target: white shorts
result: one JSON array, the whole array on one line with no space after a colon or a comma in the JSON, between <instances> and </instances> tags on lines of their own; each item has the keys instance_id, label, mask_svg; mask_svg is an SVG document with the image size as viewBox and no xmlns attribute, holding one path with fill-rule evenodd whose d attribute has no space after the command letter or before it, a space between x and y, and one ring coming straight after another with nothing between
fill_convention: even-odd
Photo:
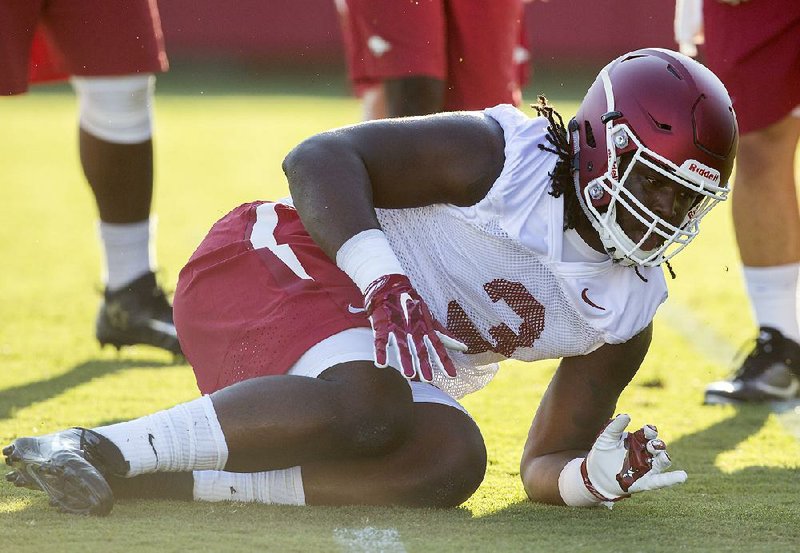
<instances>
[{"instance_id":1,"label":"white shorts","mask_svg":"<svg viewBox=\"0 0 800 553\"><path fill-rule=\"evenodd\" d=\"M351 328L338 333L318 343L307 351L289 370L287 374L316 378L326 369L342 363L353 361L374 361L373 334L372 329L364 328ZM413 401L419 403L435 403L453 407L469 415L465 408L452 397L440 389L429 383L413 381L409 382L412 392ZM393 366L400 366L396 363L389 363Z\"/></svg>"}]
</instances>

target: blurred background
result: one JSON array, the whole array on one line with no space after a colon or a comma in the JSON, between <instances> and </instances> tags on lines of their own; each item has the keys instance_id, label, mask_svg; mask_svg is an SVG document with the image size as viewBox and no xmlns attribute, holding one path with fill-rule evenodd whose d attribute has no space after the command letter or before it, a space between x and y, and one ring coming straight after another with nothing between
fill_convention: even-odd
<instances>
[{"instance_id":1,"label":"blurred background","mask_svg":"<svg viewBox=\"0 0 800 553\"><path fill-rule=\"evenodd\" d=\"M337 74L342 76L341 84L346 87L343 47L334 0L240 0L234 3L225 3L212 0L160 0L159 5L168 53L174 71L190 68L198 71L209 66L223 67L230 70L246 69L251 78L268 78L272 75L306 74L311 84L316 81L338 85L339 81L330 81ZM534 0L526 6L526 19L530 40L532 75L531 85L538 90L537 77L549 80L559 73L577 74L588 73L590 77L609 60L627 51L646 46L657 46L675 49L672 30L675 2L660 0Z\"/></svg>"}]
</instances>

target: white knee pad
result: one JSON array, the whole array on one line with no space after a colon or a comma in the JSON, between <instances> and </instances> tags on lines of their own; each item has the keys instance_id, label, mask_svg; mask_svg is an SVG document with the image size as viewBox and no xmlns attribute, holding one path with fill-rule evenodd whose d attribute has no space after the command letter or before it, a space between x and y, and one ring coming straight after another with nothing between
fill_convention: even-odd
<instances>
[{"instance_id":1,"label":"white knee pad","mask_svg":"<svg viewBox=\"0 0 800 553\"><path fill-rule=\"evenodd\" d=\"M104 141L120 144L134 144L144 142L152 136L152 102L154 93L155 77L151 74L141 74L116 77L71 77L71 83L78 97L80 125L83 130Z\"/></svg>"}]
</instances>

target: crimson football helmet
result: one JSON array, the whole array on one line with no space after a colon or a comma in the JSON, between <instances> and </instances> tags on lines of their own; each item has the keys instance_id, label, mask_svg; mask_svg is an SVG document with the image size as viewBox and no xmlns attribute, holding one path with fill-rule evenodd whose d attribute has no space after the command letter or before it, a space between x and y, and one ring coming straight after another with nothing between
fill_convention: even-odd
<instances>
[{"instance_id":1,"label":"crimson football helmet","mask_svg":"<svg viewBox=\"0 0 800 553\"><path fill-rule=\"evenodd\" d=\"M574 177L580 203L612 258L626 265L655 266L669 259L685 247L697 234L700 220L719 201L726 199L738 141L738 126L730 97L720 80L708 69L691 58L670 50L650 48L624 54L604 67L588 91L570 127L579 165ZM676 227L657 215L626 189L626 180L636 165L640 163L701 195L680 225ZM643 237L635 243L623 230L617 221L617 212L620 208L628 210L648 228ZM645 250L640 247L654 234L664 238L664 243L655 249ZM632 153L631 161L620 176L620 155Z\"/></svg>"}]
</instances>

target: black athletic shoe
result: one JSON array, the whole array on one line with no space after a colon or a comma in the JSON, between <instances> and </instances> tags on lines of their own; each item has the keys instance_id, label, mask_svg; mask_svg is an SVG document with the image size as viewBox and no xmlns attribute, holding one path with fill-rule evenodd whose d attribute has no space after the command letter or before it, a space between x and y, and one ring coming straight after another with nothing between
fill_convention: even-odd
<instances>
[{"instance_id":1,"label":"black athletic shoe","mask_svg":"<svg viewBox=\"0 0 800 553\"><path fill-rule=\"evenodd\" d=\"M96 321L96 336L101 345L111 344L118 349L126 345L145 344L164 349L176 355L182 355L173 320L172 309L162 289L157 285L154 273L150 272L118 290L106 291Z\"/></svg>"},{"instance_id":2,"label":"black athletic shoe","mask_svg":"<svg viewBox=\"0 0 800 553\"><path fill-rule=\"evenodd\" d=\"M43 491L41 487L33 480L18 470L14 470L6 474L5 479L17 487L23 487L34 490Z\"/></svg>"},{"instance_id":3,"label":"black athletic shoe","mask_svg":"<svg viewBox=\"0 0 800 553\"><path fill-rule=\"evenodd\" d=\"M64 431L39 437L27 437L19 438L2 450L6 464L17 469L7 475L6 479L15 485L32 489L40 489L49 495L51 504L63 512L76 514L104 516L111 512L114 501L112 491L104 475L124 475L128 470L128 464L123 458L117 447L106 438L90 430L79 428L73 428Z\"/></svg>"},{"instance_id":4,"label":"black athletic shoe","mask_svg":"<svg viewBox=\"0 0 800 553\"><path fill-rule=\"evenodd\" d=\"M747 402L782 401L796 399L800 394L800 344L783 336L778 330L768 327L762 327L756 340L755 346L747 356L739 369L731 379L711 383L705 390L705 404L723 404Z\"/></svg>"}]
</instances>

